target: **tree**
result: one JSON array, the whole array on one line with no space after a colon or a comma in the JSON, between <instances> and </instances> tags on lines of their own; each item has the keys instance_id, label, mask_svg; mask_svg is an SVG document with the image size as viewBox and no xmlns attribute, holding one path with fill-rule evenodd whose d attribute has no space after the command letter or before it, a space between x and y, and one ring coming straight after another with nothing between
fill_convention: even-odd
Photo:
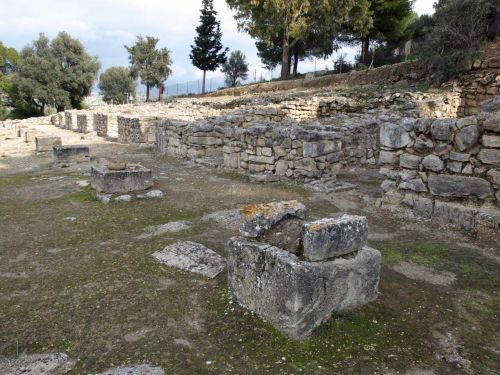
<instances>
[{"instance_id":1,"label":"tree","mask_svg":"<svg viewBox=\"0 0 500 375\"><path fill-rule=\"evenodd\" d=\"M130 70L131 76L135 79L140 78L142 84L146 85L146 101L149 101L150 87L160 87L163 83L172 73L171 67L172 63L169 50L165 48L157 49L156 46L159 40L158 38L147 36L146 37L138 36L136 42L132 47L124 46L129 53Z\"/></svg>"},{"instance_id":2,"label":"tree","mask_svg":"<svg viewBox=\"0 0 500 375\"><path fill-rule=\"evenodd\" d=\"M433 16L434 26L421 46L418 52L423 65L433 70L437 81L441 82L456 76L465 71L470 67L480 48L481 41L486 37L488 20L494 11L494 2L490 0L440 0L435 6L436 10Z\"/></svg>"},{"instance_id":3,"label":"tree","mask_svg":"<svg viewBox=\"0 0 500 375\"><path fill-rule=\"evenodd\" d=\"M202 93L205 93L206 71L213 71L226 62L226 56L228 48L224 49L221 42L222 34L220 30L220 23L216 18L217 13L213 8L213 0L203 0L203 7L201 10L200 23L196 30L197 35L195 39L194 45L191 45L191 49L190 58L194 66L203 71L203 76Z\"/></svg>"},{"instance_id":4,"label":"tree","mask_svg":"<svg viewBox=\"0 0 500 375\"><path fill-rule=\"evenodd\" d=\"M10 111L8 107L12 107L12 99L11 94L13 87L12 80L12 76L16 69L19 58L17 51L13 48L9 48L5 46L0 41L0 120L4 119L8 116Z\"/></svg>"},{"instance_id":5,"label":"tree","mask_svg":"<svg viewBox=\"0 0 500 375\"><path fill-rule=\"evenodd\" d=\"M281 55L282 77L286 77L290 74L291 52L296 45L307 40L312 31L316 31L317 35L321 35L322 44L326 41L333 44L333 40L339 27L359 0L287 0L226 0L230 8L236 11L235 17L241 30L245 30L253 37L272 44L277 35L281 35L282 57Z\"/></svg>"},{"instance_id":6,"label":"tree","mask_svg":"<svg viewBox=\"0 0 500 375\"><path fill-rule=\"evenodd\" d=\"M241 51L237 50L232 52L227 62L223 65L222 72L225 73L225 78L226 84L230 87L235 87L248 78L248 73L249 69L245 55Z\"/></svg>"},{"instance_id":7,"label":"tree","mask_svg":"<svg viewBox=\"0 0 500 375\"><path fill-rule=\"evenodd\" d=\"M100 75L99 86L100 92L103 97L103 100L108 103L112 102L116 104L126 104L129 97L135 97L135 80L131 77L130 72L126 67L110 67L105 72Z\"/></svg>"},{"instance_id":8,"label":"tree","mask_svg":"<svg viewBox=\"0 0 500 375\"><path fill-rule=\"evenodd\" d=\"M60 87L68 93L72 108L79 108L84 97L90 94L93 85L97 77L97 73L100 68L100 64L97 58L89 55L86 51L82 43L65 32L59 32L57 36L52 41L50 45L53 55L59 67L61 75Z\"/></svg>"},{"instance_id":9,"label":"tree","mask_svg":"<svg viewBox=\"0 0 500 375\"><path fill-rule=\"evenodd\" d=\"M63 78L61 68L50 47L49 40L44 34L40 34L39 38L21 50L17 72L13 79L21 98L37 108L40 115L43 115L46 106L50 105L62 110L66 108L71 108L70 93L62 87Z\"/></svg>"}]
</instances>

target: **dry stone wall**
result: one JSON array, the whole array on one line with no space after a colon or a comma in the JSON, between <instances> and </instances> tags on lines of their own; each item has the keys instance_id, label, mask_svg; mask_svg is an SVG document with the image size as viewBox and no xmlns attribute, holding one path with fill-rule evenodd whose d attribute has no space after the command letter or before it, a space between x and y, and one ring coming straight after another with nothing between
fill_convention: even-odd
<instances>
[{"instance_id":1,"label":"dry stone wall","mask_svg":"<svg viewBox=\"0 0 500 375\"><path fill-rule=\"evenodd\" d=\"M430 219L440 224L451 224L470 229L482 226L493 229L500 230L500 95L483 104L483 112L477 115L457 119L453 118L437 119L404 119L399 123L385 122L380 125L380 163L384 165L379 172L387 178L382 184L383 196L381 202L382 206L391 208L395 207L411 209L415 216Z\"/></svg>"}]
</instances>

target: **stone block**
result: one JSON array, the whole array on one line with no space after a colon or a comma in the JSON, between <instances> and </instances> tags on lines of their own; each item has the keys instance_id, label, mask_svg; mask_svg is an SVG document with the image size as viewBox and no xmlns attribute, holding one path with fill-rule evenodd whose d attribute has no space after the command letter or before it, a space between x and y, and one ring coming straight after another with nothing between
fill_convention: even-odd
<instances>
[{"instance_id":1,"label":"stone block","mask_svg":"<svg viewBox=\"0 0 500 375\"><path fill-rule=\"evenodd\" d=\"M436 201L434 207L432 218L433 222L443 225L449 225L449 224L461 227L468 229L472 229L476 227L476 221L477 209L464 206L460 204L453 203L447 202Z\"/></svg>"},{"instance_id":2,"label":"stone block","mask_svg":"<svg viewBox=\"0 0 500 375\"><path fill-rule=\"evenodd\" d=\"M276 202L265 204L252 204L243 206L242 210L241 210L244 220L240 227L240 232L244 237L256 238L261 235L266 231L270 229L284 219L292 217L304 219L307 209L302 203L292 200L293 201Z\"/></svg>"},{"instance_id":3,"label":"stone block","mask_svg":"<svg viewBox=\"0 0 500 375\"><path fill-rule=\"evenodd\" d=\"M417 192L427 192L428 190L426 186L420 178L415 178L417 179L413 179L406 181L404 181L399 184L398 189L403 190L409 190Z\"/></svg>"},{"instance_id":4,"label":"stone block","mask_svg":"<svg viewBox=\"0 0 500 375\"><path fill-rule=\"evenodd\" d=\"M489 117L484 121L483 126L484 129L498 133L500 133L500 115L495 115L497 116L493 116Z\"/></svg>"},{"instance_id":5,"label":"stone block","mask_svg":"<svg viewBox=\"0 0 500 375\"><path fill-rule=\"evenodd\" d=\"M377 299L381 259L380 252L365 246L352 257L335 259L330 261L316 262L301 261L298 257L284 250L266 244L239 238L232 238L229 242L228 275L229 292L238 303L268 321L284 334L293 339L301 340L309 337L315 328L331 317L332 313L349 311Z\"/></svg>"},{"instance_id":6,"label":"stone block","mask_svg":"<svg viewBox=\"0 0 500 375\"><path fill-rule=\"evenodd\" d=\"M422 159L421 157L416 155L405 153L400 156L400 167L410 169L418 169L420 163Z\"/></svg>"},{"instance_id":7,"label":"stone block","mask_svg":"<svg viewBox=\"0 0 500 375\"><path fill-rule=\"evenodd\" d=\"M496 96L491 99L484 101L481 106L483 112L499 112L500 110L500 96Z\"/></svg>"},{"instance_id":8,"label":"stone block","mask_svg":"<svg viewBox=\"0 0 500 375\"><path fill-rule=\"evenodd\" d=\"M477 144L480 136L480 132L479 127L475 125L471 125L463 128L459 131L455 138L455 143L460 151L464 151L469 149Z\"/></svg>"},{"instance_id":9,"label":"stone block","mask_svg":"<svg viewBox=\"0 0 500 375\"><path fill-rule=\"evenodd\" d=\"M454 151L451 151L450 154L450 159L454 161L467 162L470 160L470 155L466 153L462 153Z\"/></svg>"},{"instance_id":10,"label":"stone block","mask_svg":"<svg viewBox=\"0 0 500 375\"><path fill-rule=\"evenodd\" d=\"M56 146L61 146L61 138L59 137L54 137L44 136L46 137L41 136L37 136L35 139L36 147L36 151L39 152L44 152L53 151L53 147Z\"/></svg>"},{"instance_id":11,"label":"stone block","mask_svg":"<svg viewBox=\"0 0 500 375\"><path fill-rule=\"evenodd\" d=\"M500 148L500 136L492 135L483 135L481 142L484 147L499 148Z\"/></svg>"},{"instance_id":12,"label":"stone block","mask_svg":"<svg viewBox=\"0 0 500 375\"><path fill-rule=\"evenodd\" d=\"M90 161L90 152L88 146L80 145L69 145L65 146L53 146L53 154L55 163L58 164L67 165L71 163L77 163Z\"/></svg>"},{"instance_id":13,"label":"stone block","mask_svg":"<svg viewBox=\"0 0 500 375\"><path fill-rule=\"evenodd\" d=\"M460 173L462 170L462 163L457 161L453 161L449 160L448 162L447 160L447 169L452 172L456 173Z\"/></svg>"},{"instance_id":14,"label":"stone block","mask_svg":"<svg viewBox=\"0 0 500 375\"><path fill-rule=\"evenodd\" d=\"M96 166L91 168L91 187L100 193L128 193L128 192L145 190L153 186L152 171L141 166L127 167L121 170L111 170L106 166Z\"/></svg>"},{"instance_id":15,"label":"stone block","mask_svg":"<svg viewBox=\"0 0 500 375\"><path fill-rule=\"evenodd\" d=\"M483 148L479 153L477 157L482 163L492 165L500 166L500 150L496 149L489 149Z\"/></svg>"},{"instance_id":16,"label":"stone block","mask_svg":"<svg viewBox=\"0 0 500 375\"><path fill-rule=\"evenodd\" d=\"M493 193L490 183L486 180L481 178L450 175L435 175L433 176L429 176L428 181L428 186L430 191L434 196L447 197L476 197L483 200L491 196Z\"/></svg>"},{"instance_id":17,"label":"stone block","mask_svg":"<svg viewBox=\"0 0 500 375\"><path fill-rule=\"evenodd\" d=\"M380 125L380 145L393 149L400 149L406 147L410 142L410 138L408 133L403 126L397 124L385 122Z\"/></svg>"},{"instance_id":18,"label":"stone block","mask_svg":"<svg viewBox=\"0 0 500 375\"><path fill-rule=\"evenodd\" d=\"M425 168L425 169L430 170L435 172L439 172L443 170L444 168L444 163L438 156L434 155L430 154L432 155L428 155L423 159L422 163Z\"/></svg>"},{"instance_id":19,"label":"stone block","mask_svg":"<svg viewBox=\"0 0 500 375\"><path fill-rule=\"evenodd\" d=\"M435 140L447 142L451 141L452 135L452 131L455 124L455 120L447 118L448 119L439 119L433 122L431 126L431 134L433 139Z\"/></svg>"},{"instance_id":20,"label":"stone block","mask_svg":"<svg viewBox=\"0 0 500 375\"><path fill-rule=\"evenodd\" d=\"M347 254L357 251L366 244L368 236L368 222L366 217L350 215L345 214L338 217L327 218L304 224L303 229L303 255L306 260L313 261L320 261Z\"/></svg>"}]
</instances>

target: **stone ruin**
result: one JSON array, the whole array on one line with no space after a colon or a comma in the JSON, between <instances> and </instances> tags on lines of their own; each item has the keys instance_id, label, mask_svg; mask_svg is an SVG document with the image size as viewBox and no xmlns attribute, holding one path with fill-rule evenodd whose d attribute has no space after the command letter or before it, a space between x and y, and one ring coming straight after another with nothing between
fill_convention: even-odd
<instances>
[{"instance_id":1,"label":"stone ruin","mask_svg":"<svg viewBox=\"0 0 500 375\"><path fill-rule=\"evenodd\" d=\"M367 246L368 228L367 218L358 216L342 215L307 223L304 222L306 210L305 206L295 201L245 206L242 210L244 220L240 229L241 237L234 237L229 242L228 275L229 292L238 303L270 322L284 334L291 338L301 340L310 336L313 330L333 314L352 310L376 299L378 295L378 285L380 276L381 256L378 251ZM297 220L302 224L297 231ZM284 244L288 249L276 246Z\"/></svg>"},{"instance_id":2,"label":"stone ruin","mask_svg":"<svg viewBox=\"0 0 500 375\"><path fill-rule=\"evenodd\" d=\"M66 167L73 163L77 163L86 162L90 161L90 154L89 147L84 145L57 145L53 147L53 152L54 160L55 164L59 166Z\"/></svg>"},{"instance_id":3,"label":"stone ruin","mask_svg":"<svg viewBox=\"0 0 500 375\"><path fill-rule=\"evenodd\" d=\"M93 166L91 168L91 185L94 190L99 193L125 193L146 190L153 187L153 179L151 170L137 164L113 163L108 163L107 165Z\"/></svg>"}]
</instances>

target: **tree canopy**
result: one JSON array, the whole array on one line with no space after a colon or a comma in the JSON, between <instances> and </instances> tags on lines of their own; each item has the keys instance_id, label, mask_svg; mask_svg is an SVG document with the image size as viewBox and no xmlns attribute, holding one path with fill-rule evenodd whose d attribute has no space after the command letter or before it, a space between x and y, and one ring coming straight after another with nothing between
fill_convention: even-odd
<instances>
[{"instance_id":1,"label":"tree canopy","mask_svg":"<svg viewBox=\"0 0 500 375\"><path fill-rule=\"evenodd\" d=\"M191 48L190 58L194 66L203 71L203 79L202 92L205 92L206 71L213 71L226 62L226 56L228 49L224 49L221 41L222 35L220 28L220 23L216 17L217 13L213 8L213 0L203 0L203 8L201 9L200 22L196 29L196 35L194 43Z\"/></svg>"},{"instance_id":2,"label":"tree canopy","mask_svg":"<svg viewBox=\"0 0 500 375\"><path fill-rule=\"evenodd\" d=\"M245 55L241 51L237 50L232 52L228 60L223 66L222 71L225 75L226 85L230 87L235 87L241 84L241 82L248 78L248 74L249 68Z\"/></svg>"},{"instance_id":3,"label":"tree canopy","mask_svg":"<svg viewBox=\"0 0 500 375\"><path fill-rule=\"evenodd\" d=\"M100 75L99 84L99 89L104 101L108 103L121 104L125 104L130 97L135 97L135 80L131 77L129 69L122 67L110 67L105 72Z\"/></svg>"},{"instance_id":4,"label":"tree canopy","mask_svg":"<svg viewBox=\"0 0 500 375\"><path fill-rule=\"evenodd\" d=\"M290 72L290 53L294 46L307 40L311 35L315 35L314 40L320 41L322 46L332 46L334 38L341 24L346 20L357 1L348 0L226 0L231 9L236 11L235 17L241 30L247 31L251 36L271 45L277 37L281 37L282 54L281 59L282 77L288 76Z\"/></svg>"},{"instance_id":5,"label":"tree canopy","mask_svg":"<svg viewBox=\"0 0 500 375\"><path fill-rule=\"evenodd\" d=\"M172 72L171 68L172 62L170 55L170 51L166 48L156 49L159 39L151 36L138 36L136 43L132 46L124 46L129 53L130 70L131 76L135 79L140 78L142 84L146 85L146 101L149 101L150 87L160 87L166 79L170 76Z\"/></svg>"}]
</instances>

